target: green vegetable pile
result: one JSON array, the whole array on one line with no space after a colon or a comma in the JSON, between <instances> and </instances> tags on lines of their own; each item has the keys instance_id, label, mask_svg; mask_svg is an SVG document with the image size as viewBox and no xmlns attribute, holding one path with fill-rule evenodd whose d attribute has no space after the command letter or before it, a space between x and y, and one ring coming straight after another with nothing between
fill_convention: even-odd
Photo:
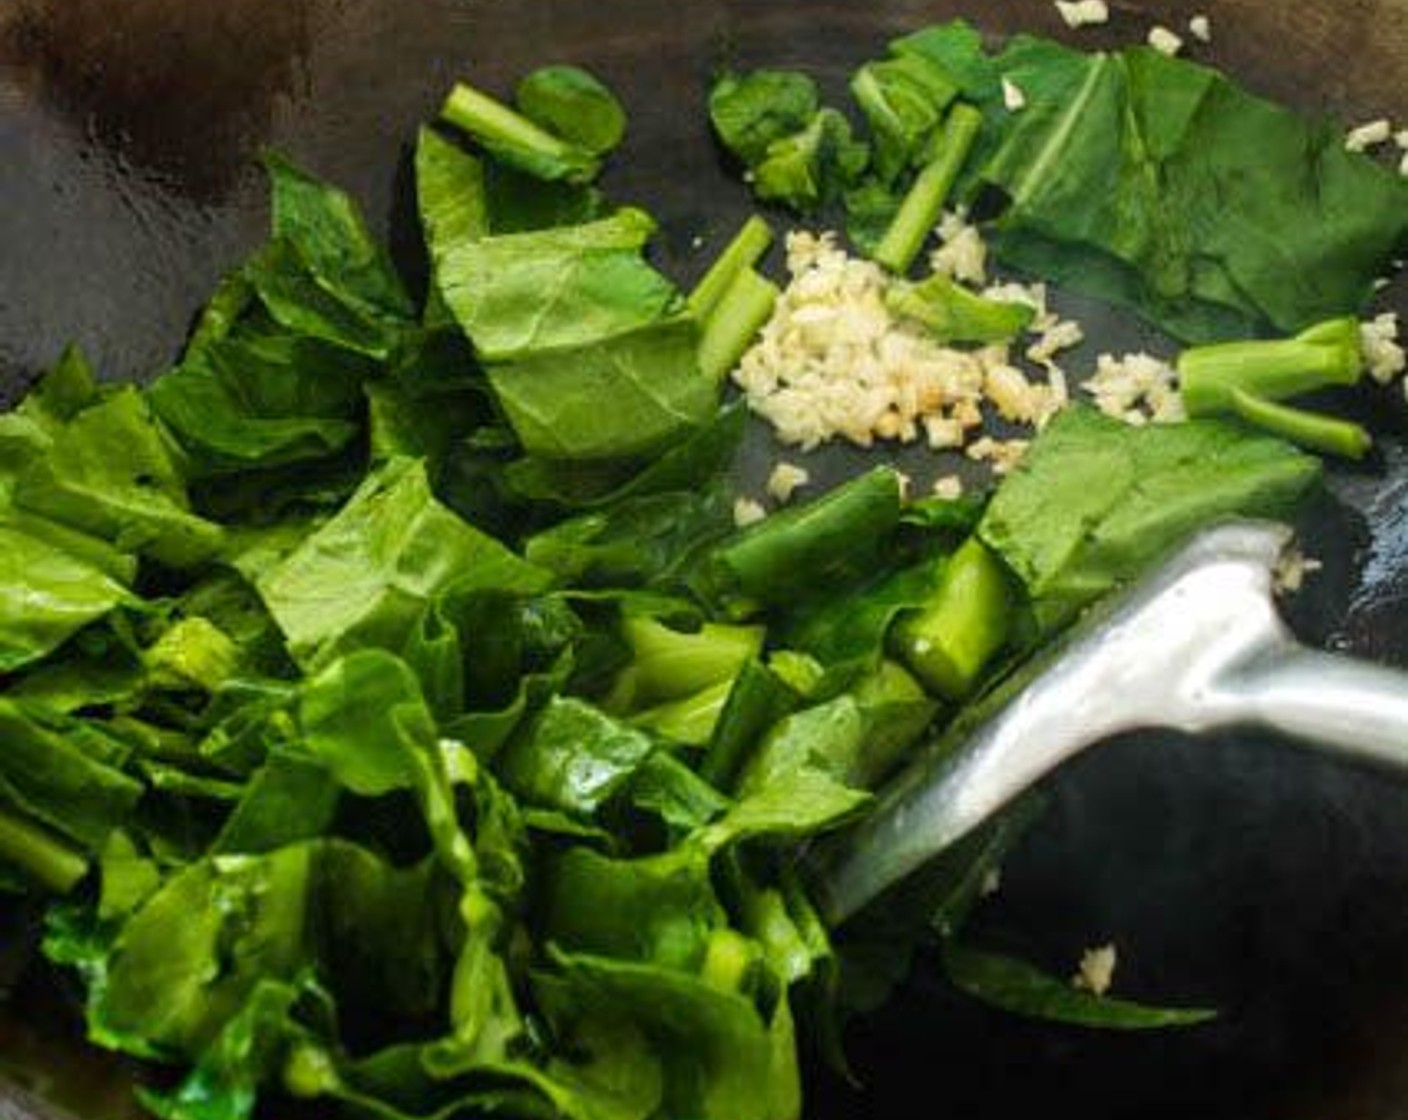
<instances>
[{"instance_id":1,"label":"green vegetable pile","mask_svg":"<svg viewBox=\"0 0 1408 1120\"><path fill-rule=\"evenodd\" d=\"M825 929L795 868L802 844L865 813L875 787L1036 646L1199 525L1225 515L1289 516L1317 483L1319 460L1229 418L1134 430L1077 407L1054 420L991 499L906 501L897 472L883 467L746 529L734 528L728 472L745 420L721 383L768 314L777 289L754 268L772 234L754 218L689 294L646 261L652 217L611 203L594 182L626 119L613 95L585 71L555 66L526 77L512 106L460 85L418 141L414 169L432 283L415 299L345 194L271 155L272 235L213 295L178 362L146 387L106 384L71 350L0 423L0 881L6 906L44 911L44 953L82 987L88 1038L153 1063L143 1102L168 1120L242 1120L273 1095L313 1098L380 1120L480 1114L584 1120L787 1120L802 1113L799 1053L840 1062L843 1019L883 987L864 937ZM1016 260L1136 305L1198 339L1351 311L1404 231L1400 193L1276 115L1285 143L1261 147L1266 182L1308 159L1316 169L1250 215L1214 188L1269 112L1224 82L1145 54L1092 58L1026 39L992 61L958 24L911 35L852 85L875 137L868 146L795 75L731 77L713 91L711 114L765 199L893 203L894 224L871 244L902 268L952 185L987 151L984 175L1012 189L1001 242ZM1113 1027L1155 1027L1203 1016L1086 996L962 938L984 874L1021 833L1022 807L957 854L905 913L905 936L937 945L957 986L1015 1011ZM1295 217L1278 242L1278 262L1348 245L1303 292L1279 263L1273 284L1255 230L1297 214L1311 195L1333 225ZM901 297L976 342L998 313L918 284ZM1244 413L1230 355L1190 371L1214 412ZM1014 127L993 116L995 73L1028 73L1032 110ZM1174 236L1150 177L1169 182L1189 228L1226 245L1221 257ZM1259 390L1266 400L1305 387L1293 376ZM1132 197L1122 223L1090 210Z\"/></svg>"}]
</instances>

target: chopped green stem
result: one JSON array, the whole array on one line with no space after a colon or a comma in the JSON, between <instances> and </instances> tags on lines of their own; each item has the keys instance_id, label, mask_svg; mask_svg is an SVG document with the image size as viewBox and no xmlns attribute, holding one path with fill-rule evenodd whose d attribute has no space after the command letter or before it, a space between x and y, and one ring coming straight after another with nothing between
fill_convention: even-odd
<instances>
[{"instance_id":1,"label":"chopped green stem","mask_svg":"<svg viewBox=\"0 0 1408 1120\"><path fill-rule=\"evenodd\" d=\"M1235 388L1232 392L1232 403L1236 414L1249 423L1307 449L1354 459L1362 458L1372 446L1372 439L1368 432L1359 424L1307 410L1276 403Z\"/></svg>"},{"instance_id":2,"label":"chopped green stem","mask_svg":"<svg viewBox=\"0 0 1408 1120\"><path fill-rule=\"evenodd\" d=\"M456 83L441 109L442 119L472 135L487 147L509 159L516 153L540 159L542 164L535 162L529 168L548 178L559 177L582 183L594 178L600 164L590 153L551 134L511 108L465 83ZM556 175L547 170L548 163L562 168Z\"/></svg>"},{"instance_id":3,"label":"chopped green stem","mask_svg":"<svg viewBox=\"0 0 1408 1120\"><path fill-rule=\"evenodd\" d=\"M977 138L983 119L981 112L970 105L958 104L950 111L944 125L937 154L919 173L874 253L874 260L891 271L901 275L907 271L942 214L943 208Z\"/></svg>"},{"instance_id":4,"label":"chopped green stem","mask_svg":"<svg viewBox=\"0 0 1408 1120\"><path fill-rule=\"evenodd\" d=\"M712 553L710 572L714 586L708 590L737 615L745 615L765 602L796 603L800 586L814 594L860 580L874 571L880 551L899 520L903 507L900 476L892 467L877 467L804 505L788 507L724 540Z\"/></svg>"},{"instance_id":5,"label":"chopped green stem","mask_svg":"<svg viewBox=\"0 0 1408 1120\"><path fill-rule=\"evenodd\" d=\"M886 302L893 314L924 324L940 343L986 343L1010 340L1026 329L1034 317L1034 308L1027 304L989 299L968 290L942 274L935 274L916 284L898 284L887 291Z\"/></svg>"},{"instance_id":6,"label":"chopped green stem","mask_svg":"<svg viewBox=\"0 0 1408 1120\"><path fill-rule=\"evenodd\" d=\"M745 756L765 730L791 711L797 702L796 694L774 673L756 662L747 662L734 680L699 770L700 776L717 788L726 789L730 787Z\"/></svg>"},{"instance_id":7,"label":"chopped green stem","mask_svg":"<svg viewBox=\"0 0 1408 1120\"><path fill-rule=\"evenodd\" d=\"M993 655L1005 644L1011 627L1011 588L1001 562L973 536L947 561L925 606L900 617L890 634L893 649L926 688L944 698L958 701L970 693Z\"/></svg>"},{"instance_id":8,"label":"chopped green stem","mask_svg":"<svg viewBox=\"0 0 1408 1120\"><path fill-rule=\"evenodd\" d=\"M701 371L714 382L720 381L733 370L758 333L771 316L779 294L777 286L750 267L738 274L711 314L706 317L699 347L699 363Z\"/></svg>"},{"instance_id":9,"label":"chopped green stem","mask_svg":"<svg viewBox=\"0 0 1408 1120\"><path fill-rule=\"evenodd\" d=\"M0 860L18 866L40 884L58 893L68 893L87 872L88 862L82 855L44 829L4 810L0 810Z\"/></svg>"},{"instance_id":10,"label":"chopped green stem","mask_svg":"<svg viewBox=\"0 0 1408 1120\"><path fill-rule=\"evenodd\" d=\"M694 287L688 298L688 306L692 314L701 319L708 318L733 286L736 279L759 260L771 245L774 235L769 223L755 214L748 219Z\"/></svg>"},{"instance_id":11,"label":"chopped green stem","mask_svg":"<svg viewBox=\"0 0 1408 1120\"><path fill-rule=\"evenodd\" d=\"M1280 400L1320 388L1358 383L1364 366L1358 322L1351 316L1324 321L1289 339L1239 341L1193 347L1185 350L1177 361L1182 395L1190 416L1204 416L1236 411L1232 395L1238 390L1264 401Z\"/></svg>"}]
</instances>

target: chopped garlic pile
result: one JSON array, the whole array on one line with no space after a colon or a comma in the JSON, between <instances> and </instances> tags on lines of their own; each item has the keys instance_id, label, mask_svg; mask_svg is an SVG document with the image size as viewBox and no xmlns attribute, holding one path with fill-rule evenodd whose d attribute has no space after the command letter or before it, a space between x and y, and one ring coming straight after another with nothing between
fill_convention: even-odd
<instances>
[{"instance_id":1,"label":"chopped garlic pile","mask_svg":"<svg viewBox=\"0 0 1408 1120\"><path fill-rule=\"evenodd\" d=\"M752 410L768 420L782 443L808 450L839 437L866 448L878 441L925 442L931 450L955 450L1003 475L1017 465L1029 442L1026 438L1000 439L983 430L986 415L1038 430L1070 402L1068 382L1057 356L1085 341L1082 326L1050 309L1044 283L988 282L987 248L978 229L961 210L945 213L936 231L938 245L930 255L930 267L992 300L1025 303L1035 311L1024 345L1016 344L1027 368L1014 357L1014 342L962 349L940 345L923 327L893 315L884 298L891 279L877 264L845 253L833 233L792 232L787 239L787 267L792 277L763 330L732 375ZM1133 425L1179 422L1187 418L1175 368L1162 358L1140 352L1121 355L1101 354L1082 389L1102 413ZM1361 325L1367 373L1384 385L1403 373L1408 361L1398 339L1398 315L1387 311ZM784 505L809 478L805 469L780 461L766 484L769 498ZM951 475L935 493L957 497L962 485ZM753 515L752 503L735 514L745 521Z\"/></svg>"},{"instance_id":2,"label":"chopped garlic pile","mask_svg":"<svg viewBox=\"0 0 1408 1120\"><path fill-rule=\"evenodd\" d=\"M865 448L881 438L912 442L924 432L940 446L959 446L968 430L980 426L984 369L976 354L938 346L922 328L897 321L885 305L886 276L876 264L850 256L837 247L834 234L813 235L796 231L788 236L788 268L793 276L754 346L745 355L732 377L746 395L749 406L773 425L781 442L809 450L838 435Z\"/></svg>"},{"instance_id":3,"label":"chopped garlic pile","mask_svg":"<svg viewBox=\"0 0 1408 1120\"><path fill-rule=\"evenodd\" d=\"M866 448L878 440L923 441L933 450L962 450L1002 474L1014 467L1026 446L1026 439L1001 440L982 434L985 407L1010 423L1040 427L1068 402L1067 382L1054 356L1084 339L1080 327L1048 310L1044 285L1005 284L982 290L987 297L1027 303L1036 312L1026 359L1045 368L1045 380L1018 367L1009 344L999 343L972 350L942 346L922 327L893 316L884 300L890 277L873 263L851 256L838 247L834 234L791 233L787 241L787 265L792 277L758 339L732 375L753 410L772 423L780 442L809 450L838 436ZM985 283L987 251L980 234L961 211L945 214L937 231L939 246L930 257L934 270L976 288ZM769 485L769 494L781 503L790 497L793 477L781 463Z\"/></svg>"},{"instance_id":4,"label":"chopped garlic pile","mask_svg":"<svg viewBox=\"0 0 1408 1120\"><path fill-rule=\"evenodd\" d=\"M1177 373L1169 363L1143 352L1117 357L1107 352L1098 356L1095 372L1082 386L1102 413L1131 424L1141 425L1151 421L1163 423L1181 421L1187 417L1177 386Z\"/></svg>"}]
</instances>

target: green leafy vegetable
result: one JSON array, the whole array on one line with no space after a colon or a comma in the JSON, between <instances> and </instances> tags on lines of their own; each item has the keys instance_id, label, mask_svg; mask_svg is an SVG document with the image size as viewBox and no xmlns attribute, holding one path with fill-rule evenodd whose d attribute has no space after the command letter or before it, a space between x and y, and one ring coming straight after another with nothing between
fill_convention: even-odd
<instances>
[{"instance_id":1,"label":"green leafy vegetable","mask_svg":"<svg viewBox=\"0 0 1408 1120\"><path fill-rule=\"evenodd\" d=\"M587 71L575 66L553 65L534 70L522 78L515 89L515 100L518 110L532 122L597 156L602 156L619 146L626 130L626 115L618 100L600 80Z\"/></svg>"},{"instance_id":2,"label":"green leafy vegetable","mask_svg":"<svg viewBox=\"0 0 1408 1120\"><path fill-rule=\"evenodd\" d=\"M455 244L441 260L440 282L447 301L484 360L499 361L535 352L565 348L633 331L664 316L677 299L673 285L643 261L638 253L655 227L652 218L638 210L624 209L608 218L578 226L469 239Z\"/></svg>"},{"instance_id":3,"label":"green leafy vegetable","mask_svg":"<svg viewBox=\"0 0 1408 1120\"><path fill-rule=\"evenodd\" d=\"M767 221L754 214L743 225L697 283L688 298L689 309L696 316L705 319L709 318L733 286L738 277L757 263L767 251L773 241L773 232Z\"/></svg>"},{"instance_id":4,"label":"green leafy vegetable","mask_svg":"<svg viewBox=\"0 0 1408 1120\"><path fill-rule=\"evenodd\" d=\"M528 803L588 817L629 782L656 747L652 739L585 702L570 698L553 698L544 709L529 733L510 745L498 767L507 788Z\"/></svg>"},{"instance_id":5,"label":"green leafy vegetable","mask_svg":"<svg viewBox=\"0 0 1408 1120\"><path fill-rule=\"evenodd\" d=\"M996 249L1003 262L1136 310L1180 339L1197 343L1274 331L1289 333L1362 307L1408 235L1408 184L1363 156L1345 150L1339 128L1310 122L1247 93L1215 71L1141 47L1114 54L1083 55L1044 41L1018 37L994 61L1024 91L1028 102L979 174L1011 201L997 225Z\"/></svg>"},{"instance_id":6,"label":"green leafy vegetable","mask_svg":"<svg viewBox=\"0 0 1408 1120\"><path fill-rule=\"evenodd\" d=\"M895 471L881 466L805 505L792 507L749 527L716 546L705 559L699 578L707 592L744 615L760 604L791 604L797 597L796 572L809 572L807 594L821 594L858 581L875 570L876 560L885 547L888 534L898 524L901 510L900 479Z\"/></svg>"},{"instance_id":7,"label":"green leafy vegetable","mask_svg":"<svg viewBox=\"0 0 1408 1120\"><path fill-rule=\"evenodd\" d=\"M533 176L547 180L566 180L573 183L589 182L598 175L600 167L596 154L584 147L546 131L533 121L466 83L459 83L454 87L441 109L442 119L469 134L494 157Z\"/></svg>"},{"instance_id":8,"label":"green leafy vegetable","mask_svg":"<svg viewBox=\"0 0 1408 1120\"><path fill-rule=\"evenodd\" d=\"M753 186L759 200L785 204L800 213L809 213L839 197L844 190L856 184L869 162L869 149L865 143L854 138L849 120L835 109L823 108L799 131L772 141L751 172Z\"/></svg>"},{"instance_id":9,"label":"green leafy vegetable","mask_svg":"<svg viewBox=\"0 0 1408 1120\"><path fill-rule=\"evenodd\" d=\"M705 328L699 342L699 364L704 376L718 383L734 368L772 314L781 289L749 267L738 274L705 321Z\"/></svg>"},{"instance_id":10,"label":"green leafy vegetable","mask_svg":"<svg viewBox=\"0 0 1408 1120\"><path fill-rule=\"evenodd\" d=\"M982 124L982 115L978 110L965 104L957 104L950 110L936 138L936 151L918 174L901 201L889 226L876 245L873 256L878 263L899 275L907 272L926 238L937 223L952 190L967 161Z\"/></svg>"},{"instance_id":11,"label":"green leafy vegetable","mask_svg":"<svg viewBox=\"0 0 1408 1120\"><path fill-rule=\"evenodd\" d=\"M718 388L714 378L700 369L698 328L690 318L672 317L574 349L540 351L491 368L487 371L500 403L527 452L551 460L591 461L639 458L658 452L674 440L684 438L710 423L718 407ZM600 408L603 399L612 402L609 411Z\"/></svg>"},{"instance_id":12,"label":"green leafy vegetable","mask_svg":"<svg viewBox=\"0 0 1408 1120\"><path fill-rule=\"evenodd\" d=\"M1216 1017L1216 1012L1201 1009L1159 1008L1124 1000L1092 995L1056 979L1019 960L949 942L944 949L944 970L958 988L988 1003L1018 1014L1088 1027L1118 1030L1139 1030L1196 1025Z\"/></svg>"},{"instance_id":13,"label":"green leafy vegetable","mask_svg":"<svg viewBox=\"0 0 1408 1120\"><path fill-rule=\"evenodd\" d=\"M320 181L274 152L264 156L271 180L273 237L292 245L319 283L334 293L390 315L406 318L412 311L408 296L385 248L371 237L355 204L345 193Z\"/></svg>"},{"instance_id":14,"label":"green leafy vegetable","mask_svg":"<svg viewBox=\"0 0 1408 1120\"><path fill-rule=\"evenodd\" d=\"M874 140L876 170L883 182L892 182L899 173L918 160L943 117L944 111L959 91L946 70L924 55L907 53L863 65L850 80L851 93L868 121Z\"/></svg>"},{"instance_id":15,"label":"green leafy vegetable","mask_svg":"<svg viewBox=\"0 0 1408 1120\"><path fill-rule=\"evenodd\" d=\"M949 700L960 700L972 691L989 661L1005 645L1010 629L1012 596L1004 566L975 538L968 539L939 570L932 592L922 605L898 617L890 639L907 665L930 689Z\"/></svg>"},{"instance_id":16,"label":"green leafy vegetable","mask_svg":"<svg viewBox=\"0 0 1408 1120\"><path fill-rule=\"evenodd\" d=\"M132 386L122 386L49 429L43 454L30 459L14 476L9 498L18 508L108 542L124 552L136 552L175 567L191 566L210 557L221 546L221 528L193 513L176 449L157 425L145 397Z\"/></svg>"},{"instance_id":17,"label":"green leafy vegetable","mask_svg":"<svg viewBox=\"0 0 1408 1120\"><path fill-rule=\"evenodd\" d=\"M745 222L688 296L646 260L655 220L591 185L625 125L617 101L587 72L552 65L520 83L515 109L462 85L416 142L414 188L430 265L424 304L414 298L348 194L270 154L271 237L218 285L176 364L145 387L107 384L71 349L0 426L0 891L24 912L45 907L43 953L83 981L86 1033L97 1044L174 1068L140 1099L165 1120L252 1120L288 1094L322 1110L397 1120L487 1115L575 1120L798 1120L803 1039L843 1072L842 1014L878 1003L926 942L942 947L951 984L1021 1014L1121 1029L1193 1023L1206 1013L1095 999L959 941L988 876L1030 820L1020 805L944 856L833 945L798 867L808 844L870 810L877 788L924 740L952 738L1019 677L1034 645L1213 518L1288 515L1316 482L1318 463L1276 438L1214 419L1136 430L1077 407L1053 419L990 501L905 500L898 472L881 467L742 530L733 525L731 473L744 436L744 403L719 409L720 385L779 298L761 266L774 234L759 218ZM1010 195L998 236L1006 252L1208 335L1274 328L1317 305L1344 317L1369 268L1402 231L1400 190L1309 128L1193 68L1136 52L1093 58L1030 39L988 56L975 29L957 22L899 39L851 83L870 136L859 138L805 76L776 70L723 78L710 93L718 138L747 166L759 195L807 212L845 200L849 222L891 271L906 271L943 206L994 186ZM1182 370L1190 410L1233 415L1318 448L1357 449L1354 426L1281 403L1288 396L1359 377L1358 324L1347 316L1288 339L1187 351ZM987 300L934 277L897 285L891 310L948 343L1005 342L1029 326L1030 310ZM1022 114L1001 107L1003 73L1029 96Z\"/></svg>"},{"instance_id":18,"label":"green leafy vegetable","mask_svg":"<svg viewBox=\"0 0 1408 1120\"><path fill-rule=\"evenodd\" d=\"M773 143L803 130L816 115L819 107L819 95L813 79L799 72L763 69L744 75L726 74L715 83L709 94L709 114L715 131L725 146L748 167L761 163Z\"/></svg>"},{"instance_id":19,"label":"green leafy vegetable","mask_svg":"<svg viewBox=\"0 0 1408 1120\"><path fill-rule=\"evenodd\" d=\"M454 515L432 497L422 462L396 459L372 474L342 510L258 579L259 593L287 638L294 657L308 664L324 662L336 651L369 644L400 643L426 601L451 585L533 591L545 587L548 576Z\"/></svg>"},{"instance_id":20,"label":"green leafy vegetable","mask_svg":"<svg viewBox=\"0 0 1408 1120\"><path fill-rule=\"evenodd\" d=\"M1212 420L1135 430L1086 408L1063 412L1048 426L1014 474L998 489L979 526L979 536L1024 583L1039 628L1043 633L1061 625L1093 600L1128 582L1200 526L1222 518L1238 516L1282 518L1290 514L1321 474L1318 462L1275 439Z\"/></svg>"}]
</instances>

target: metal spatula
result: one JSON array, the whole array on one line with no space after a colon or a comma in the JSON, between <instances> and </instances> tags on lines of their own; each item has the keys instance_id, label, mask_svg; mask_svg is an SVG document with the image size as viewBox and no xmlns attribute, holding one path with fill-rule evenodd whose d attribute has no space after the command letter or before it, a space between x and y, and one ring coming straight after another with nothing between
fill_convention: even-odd
<instances>
[{"instance_id":1,"label":"metal spatula","mask_svg":"<svg viewBox=\"0 0 1408 1120\"><path fill-rule=\"evenodd\" d=\"M967 834L1063 762L1119 732L1156 727L1195 732L1231 726L1266 726L1318 751L1408 774L1408 674L1304 647L1287 630L1273 602L1273 571L1290 542L1290 530L1272 523L1237 522L1202 533L1147 579L1077 625L1016 683L999 690L883 791L877 809L850 830L831 837L808 857L818 903L829 922L838 923Z\"/></svg>"}]
</instances>

